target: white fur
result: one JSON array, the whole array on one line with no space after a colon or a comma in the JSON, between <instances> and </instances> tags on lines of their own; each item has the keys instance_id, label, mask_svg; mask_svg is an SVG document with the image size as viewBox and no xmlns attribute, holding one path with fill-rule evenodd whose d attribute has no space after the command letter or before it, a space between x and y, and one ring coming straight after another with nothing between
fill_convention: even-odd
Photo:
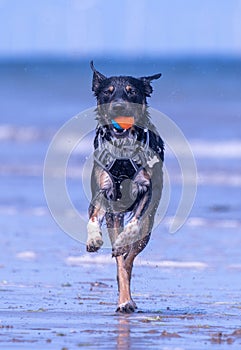
<instances>
[{"instance_id":1,"label":"white fur","mask_svg":"<svg viewBox=\"0 0 241 350\"><path fill-rule=\"evenodd\" d=\"M88 225L87 223L87 228L88 236L87 245L90 241L94 240L92 241L102 240L102 236L99 224L97 220L95 221L89 220Z\"/></svg>"},{"instance_id":2,"label":"white fur","mask_svg":"<svg viewBox=\"0 0 241 350\"><path fill-rule=\"evenodd\" d=\"M131 244L135 242L140 239L139 235L140 229L137 219L133 219L128 223L124 229L118 236L115 242L114 246L115 250L117 248L126 246Z\"/></svg>"},{"instance_id":3,"label":"white fur","mask_svg":"<svg viewBox=\"0 0 241 350\"><path fill-rule=\"evenodd\" d=\"M124 303L122 303L118 305L118 309L122 310L123 309L128 305L129 305L134 309L138 308L137 307L134 301L132 300L130 300Z\"/></svg>"}]
</instances>

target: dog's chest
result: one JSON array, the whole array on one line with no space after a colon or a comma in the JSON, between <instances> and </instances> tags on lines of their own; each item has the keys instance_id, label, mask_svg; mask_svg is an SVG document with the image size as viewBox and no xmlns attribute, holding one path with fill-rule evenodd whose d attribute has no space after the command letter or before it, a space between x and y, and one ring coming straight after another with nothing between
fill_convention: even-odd
<instances>
[{"instance_id":1,"label":"dog's chest","mask_svg":"<svg viewBox=\"0 0 241 350\"><path fill-rule=\"evenodd\" d=\"M129 159L117 159L111 163L109 168L107 165L107 167L108 169L113 178L119 180L119 181L123 181L125 179L133 179L136 173L137 168L141 167L139 166Z\"/></svg>"},{"instance_id":2,"label":"dog's chest","mask_svg":"<svg viewBox=\"0 0 241 350\"><path fill-rule=\"evenodd\" d=\"M102 133L98 133L95 142L94 160L104 169L108 171L114 177L122 178L123 177L132 179L135 174L139 169L141 167L148 167L149 162L155 157L154 151L150 148L149 143L149 134L148 130L144 130L143 134L139 137L135 134L130 134L124 137L116 137L113 135L106 135Z\"/></svg>"},{"instance_id":3,"label":"dog's chest","mask_svg":"<svg viewBox=\"0 0 241 350\"><path fill-rule=\"evenodd\" d=\"M154 134L148 129L143 129L139 130L135 133L126 133L124 137L117 137L107 130L100 127L97 132L94 144L95 148L94 155L94 160L104 171L107 186L104 186L108 194L106 199L110 198L116 201L124 198L129 199L131 204L133 201L133 194L136 190L144 192L146 191L146 178L145 173L151 175L153 166L158 162L159 163L161 158L157 151L162 145L158 138L154 148L153 145Z\"/></svg>"}]
</instances>

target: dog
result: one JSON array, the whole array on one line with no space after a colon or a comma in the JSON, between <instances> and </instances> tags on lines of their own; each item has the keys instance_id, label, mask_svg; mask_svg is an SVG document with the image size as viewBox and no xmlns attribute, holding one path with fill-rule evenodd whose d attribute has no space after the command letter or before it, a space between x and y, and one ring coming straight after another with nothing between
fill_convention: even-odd
<instances>
[{"instance_id":1,"label":"dog","mask_svg":"<svg viewBox=\"0 0 241 350\"><path fill-rule=\"evenodd\" d=\"M92 89L97 101L96 116L97 122L96 133L94 141L94 161L91 179L92 200L89 206L89 220L87 226L87 252L97 252L103 244L101 225L105 219L112 247L112 255L117 261L117 279L119 296L117 312L128 313L134 312L137 307L131 296L131 277L134 259L146 246L149 241L156 211L161 198L163 183L163 174L162 167L164 159L164 144L151 120L148 112L147 97L150 97L153 90L150 82L161 77L161 73L150 76L135 78L131 76L117 76L107 77L95 69L93 61L89 63L93 72Z\"/></svg>"}]
</instances>

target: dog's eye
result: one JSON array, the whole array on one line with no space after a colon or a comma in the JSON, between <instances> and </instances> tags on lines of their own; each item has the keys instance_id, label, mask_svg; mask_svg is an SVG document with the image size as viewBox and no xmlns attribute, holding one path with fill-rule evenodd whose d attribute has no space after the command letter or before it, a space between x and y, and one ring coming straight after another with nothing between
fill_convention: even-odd
<instances>
[{"instance_id":1,"label":"dog's eye","mask_svg":"<svg viewBox=\"0 0 241 350\"><path fill-rule=\"evenodd\" d=\"M127 85L126 88L126 92L131 95L135 95L136 93L136 91L129 85Z\"/></svg>"},{"instance_id":2,"label":"dog's eye","mask_svg":"<svg viewBox=\"0 0 241 350\"><path fill-rule=\"evenodd\" d=\"M103 91L105 95L109 95L113 93L114 89L114 87L113 86L109 86L108 89L107 89Z\"/></svg>"}]
</instances>

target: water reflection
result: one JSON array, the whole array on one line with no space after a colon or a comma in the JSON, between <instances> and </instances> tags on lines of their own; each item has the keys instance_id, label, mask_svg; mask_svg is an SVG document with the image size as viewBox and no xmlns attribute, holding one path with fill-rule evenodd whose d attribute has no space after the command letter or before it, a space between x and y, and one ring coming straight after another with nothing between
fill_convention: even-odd
<instances>
[{"instance_id":1,"label":"water reflection","mask_svg":"<svg viewBox=\"0 0 241 350\"><path fill-rule=\"evenodd\" d=\"M131 341L130 332L131 334L130 327L130 320L129 315L121 315L118 317L117 332L117 337L116 346L116 350L130 349L131 347Z\"/></svg>"}]
</instances>

